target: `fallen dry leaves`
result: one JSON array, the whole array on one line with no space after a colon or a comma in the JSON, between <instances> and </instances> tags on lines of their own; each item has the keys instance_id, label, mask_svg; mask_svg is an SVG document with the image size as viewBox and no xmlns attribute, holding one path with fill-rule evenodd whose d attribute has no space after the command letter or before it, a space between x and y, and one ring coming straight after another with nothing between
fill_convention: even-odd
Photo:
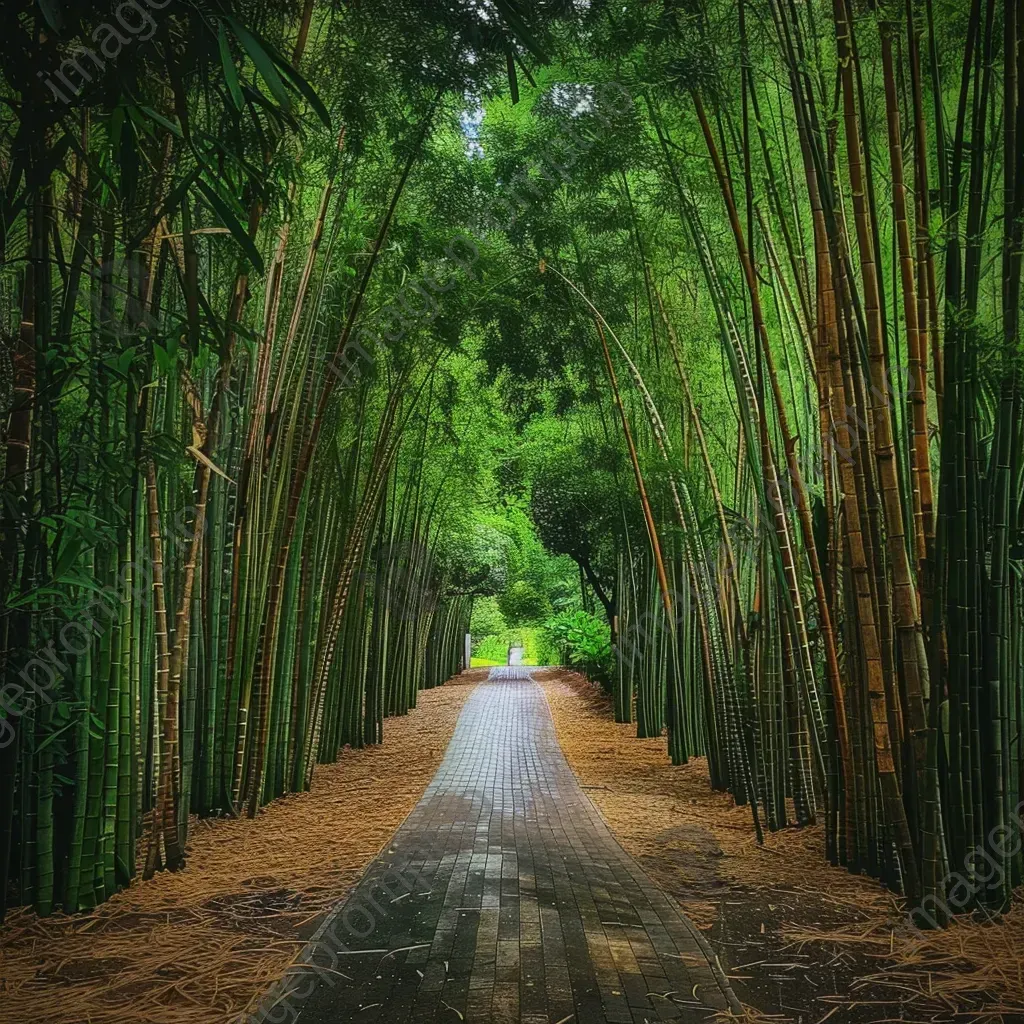
<instances>
[{"instance_id":1,"label":"fallen dry leaves","mask_svg":"<svg viewBox=\"0 0 1024 1024\"><path fill-rule=\"evenodd\" d=\"M729 795L711 791L705 759L697 757L685 766L671 766L663 738L637 739L634 726L614 723L607 698L583 677L561 670L546 670L535 674L545 691L563 750L578 779L622 844L668 892L685 893L685 912L704 930L715 924L725 899L766 904L783 893L796 895L789 905L833 909L831 916L851 923L840 927L810 924L797 913L778 932L795 957L802 949L855 950L878 966L857 980L855 989L821 1019L846 1022L845 1009L878 1001L882 1020L1024 1022L1024 908L1019 901L997 926L963 918L946 930L914 934L899 930L905 915L898 900L876 881L830 866L824 859L821 828L789 829L767 835L763 848L754 839L749 808L736 807ZM751 1020L785 1020L748 1008ZM679 857L666 860L666 849Z\"/></svg>"},{"instance_id":2,"label":"fallen dry leaves","mask_svg":"<svg viewBox=\"0 0 1024 1024\"><path fill-rule=\"evenodd\" d=\"M280 799L254 819L195 821L191 830L186 869L137 882L88 915L40 919L27 909L11 913L0 937L0 1020L31 1020L40 1024L135 1024L219 1024L237 1018L285 971L322 914L346 894L418 801L439 766L465 700L487 673L478 669L419 696L418 708L406 716L386 720L383 745L344 751L336 764L319 766L310 792Z\"/></svg>"}]
</instances>

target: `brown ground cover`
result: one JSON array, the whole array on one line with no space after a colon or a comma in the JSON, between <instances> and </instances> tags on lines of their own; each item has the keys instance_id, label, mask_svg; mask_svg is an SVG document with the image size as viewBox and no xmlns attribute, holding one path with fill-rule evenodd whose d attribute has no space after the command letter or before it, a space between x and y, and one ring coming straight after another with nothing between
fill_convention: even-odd
<instances>
[{"instance_id":1,"label":"brown ground cover","mask_svg":"<svg viewBox=\"0 0 1024 1024\"><path fill-rule=\"evenodd\" d=\"M337 764L319 766L310 792L285 798L266 808L256 819L194 821L185 870L131 885L90 915L41 919L25 909L12 913L0 934L0 1020L63 1024L217 1024L238 1018L284 971L327 911L352 886L418 801L442 760L463 704L487 670L473 670L439 688L419 694L419 707L406 716L387 720L383 746L343 752Z\"/></svg>"},{"instance_id":2,"label":"brown ground cover","mask_svg":"<svg viewBox=\"0 0 1024 1024\"><path fill-rule=\"evenodd\" d=\"M736 808L728 795L712 792L704 759L674 768L667 759L664 739L637 740L634 726L615 724L608 699L584 678L558 669L535 673L547 696L560 742L575 773L621 843L665 890L675 896L715 949L742 1000L750 1007L751 1021L787 1020L802 1024L880 1024L884 1022L1024 1022L1024 907L1019 904L997 925L965 920L942 932L908 934L901 926L906 916L897 899L875 881L827 865L820 828L788 829L767 837L763 848L755 842L749 808Z\"/></svg>"},{"instance_id":3,"label":"brown ground cover","mask_svg":"<svg viewBox=\"0 0 1024 1024\"><path fill-rule=\"evenodd\" d=\"M560 741L573 769L623 845L704 931L749 1009L749 1021L791 1021L801 1024L881 1024L885 1022L1024 1022L1024 913L1019 905L997 927L969 921L915 939L901 934L899 902L875 882L826 865L820 829L788 830L769 836L763 848L755 843L748 811L710 790L704 760L673 768L661 739L637 740L633 727L614 723L608 702L595 687L571 673L546 669L535 674L548 696ZM311 793L285 798L254 819L194 822L186 870L135 884L90 915L39 919L26 910L12 913L0 936L0 1019L60 1024L203 1024L237 1019L284 971L323 916L355 882L414 806L439 765L465 700L488 670L475 670L421 696L418 710L387 722L384 746L345 752L337 764L319 767Z\"/></svg>"}]
</instances>

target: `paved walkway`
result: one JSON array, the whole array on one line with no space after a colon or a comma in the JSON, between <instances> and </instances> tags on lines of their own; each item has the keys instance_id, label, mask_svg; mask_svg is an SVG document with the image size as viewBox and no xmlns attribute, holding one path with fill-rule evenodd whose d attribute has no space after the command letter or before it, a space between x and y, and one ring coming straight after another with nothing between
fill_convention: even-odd
<instances>
[{"instance_id":1,"label":"paved walkway","mask_svg":"<svg viewBox=\"0 0 1024 1024\"><path fill-rule=\"evenodd\" d=\"M558 745L546 699L525 668L495 669L467 700L442 765L418 805L345 903L336 910L307 947L300 966L265 999L258 1021L310 1024L445 1022L475 1024L641 1024L664 1020L702 1022L729 1005L693 927L617 843L571 771Z\"/></svg>"}]
</instances>

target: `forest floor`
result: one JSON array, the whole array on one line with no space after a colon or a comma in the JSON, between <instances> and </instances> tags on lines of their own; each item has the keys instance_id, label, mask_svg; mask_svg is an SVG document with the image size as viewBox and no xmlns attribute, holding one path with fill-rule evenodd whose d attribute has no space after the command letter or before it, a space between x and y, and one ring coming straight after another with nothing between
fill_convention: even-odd
<instances>
[{"instance_id":1,"label":"forest floor","mask_svg":"<svg viewBox=\"0 0 1024 1024\"><path fill-rule=\"evenodd\" d=\"M899 901L874 881L826 865L820 828L790 829L768 836L762 848L754 840L749 810L710 790L705 760L674 768L667 759L663 739L638 740L633 726L615 724L609 702L597 688L570 672L533 670L548 698L560 743L574 772L622 845L702 930L750 1012L749 1021L801 1024L955 1024L1024 1023L1024 909L1019 905L996 927L965 920L942 932L907 935ZM385 723L386 745L345 752L336 764L319 766L311 792L278 800L254 819L193 821L186 870L134 884L88 916L39 918L27 910L12 912L0 935L0 1019L56 1024L211 1024L237 1020L284 971L329 910L346 895L418 801L440 764L464 702L488 670L477 668L434 690L421 693L417 710Z\"/></svg>"},{"instance_id":2,"label":"forest floor","mask_svg":"<svg viewBox=\"0 0 1024 1024\"><path fill-rule=\"evenodd\" d=\"M345 751L335 764L318 766L311 791L277 800L254 819L192 821L186 869L137 882L88 915L39 918L26 909L12 913L0 934L0 1019L32 1021L41 1024L220 1024L238 1019L286 969L326 914L353 886L419 800L441 762L464 703L488 670L473 670L437 689L420 692L417 710L385 722L385 745Z\"/></svg>"},{"instance_id":3,"label":"forest floor","mask_svg":"<svg viewBox=\"0 0 1024 1024\"><path fill-rule=\"evenodd\" d=\"M664 739L636 739L635 726L615 724L609 699L582 677L558 669L533 672L547 695L559 739L571 767L621 843L703 931L749 1011L749 1021L806 1024L879 1024L883 1022L1005 1024L1024 1023L1024 909L1019 902L998 926L964 920L941 932L914 933L904 927L905 911L895 897L875 881L826 864L821 828L788 829L767 836L763 847L755 841L749 808L736 808L728 795L712 792L704 758L676 768L667 759Z\"/></svg>"}]
</instances>

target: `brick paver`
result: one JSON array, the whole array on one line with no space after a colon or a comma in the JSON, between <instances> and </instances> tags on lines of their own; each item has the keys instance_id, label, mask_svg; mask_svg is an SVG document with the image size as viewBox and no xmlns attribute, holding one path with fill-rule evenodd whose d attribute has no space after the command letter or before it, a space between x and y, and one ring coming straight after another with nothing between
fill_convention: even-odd
<instances>
[{"instance_id":1,"label":"brick paver","mask_svg":"<svg viewBox=\"0 0 1024 1024\"><path fill-rule=\"evenodd\" d=\"M267 995L257 1021L344 1024L465 1021L469 1024L638 1024L666 1020L701 1022L727 1006L728 983L711 967L692 926L619 845L573 775L558 744L546 699L526 668L495 669L467 700L442 765L418 805L351 895L327 920L285 982Z\"/></svg>"}]
</instances>

